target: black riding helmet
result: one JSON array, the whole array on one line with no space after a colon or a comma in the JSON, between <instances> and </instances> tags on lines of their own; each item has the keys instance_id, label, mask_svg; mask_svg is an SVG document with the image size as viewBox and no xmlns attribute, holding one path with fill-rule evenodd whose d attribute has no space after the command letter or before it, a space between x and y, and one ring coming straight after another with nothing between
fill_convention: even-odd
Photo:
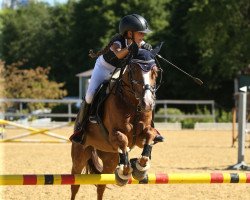
<instances>
[{"instance_id":1,"label":"black riding helmet","mask_svg":"<svg viewBox=\"0 0 250 200\"><path fill-rule=\"evenodd\" d=\"M132 15L128 15L122 18L119 24L119 31L121 35L123 35L128 31L137 32L148 33L152 31L149 28L147 21L141 16L137 14L130 14Z\"/></svg>"}]
</instances>

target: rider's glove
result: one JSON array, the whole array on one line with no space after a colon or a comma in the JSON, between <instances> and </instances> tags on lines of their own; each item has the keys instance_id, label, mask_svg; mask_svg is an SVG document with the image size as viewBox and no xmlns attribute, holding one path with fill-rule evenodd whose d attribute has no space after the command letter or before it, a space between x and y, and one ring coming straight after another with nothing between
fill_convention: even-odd
<instances>
[{"instance_id":1,"label":"rider's glove","mask_svg":"<svg viewBox=\"0 0 250 200\"><path fill-rule=\"evenodd\" d=\"M152 50L152 45L151 45L148 43L144 43L142 46L142 48L147 50L150 51Z\"/></svg>"},{"instance_id":2,"label":"rider's glove","mask_svg":"<svg viewBox=\"0 0 250 200\"><path fill-rule=\"evenodd\" d=\"M134 42L128 47L128 49L131 55L136 56L138 53L139 48L137 44Z\"/></svg>"}]
</instances>

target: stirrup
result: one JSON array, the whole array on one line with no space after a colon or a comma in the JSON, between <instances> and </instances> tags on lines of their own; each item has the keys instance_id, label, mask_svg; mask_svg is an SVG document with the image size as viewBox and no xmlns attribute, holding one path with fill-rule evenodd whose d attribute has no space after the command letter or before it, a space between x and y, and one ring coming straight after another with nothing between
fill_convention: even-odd
<instances>
[{"instance_id":1,"label":"stirrup","mask_svg":"<svg viewBox=\"0 0 250 200\"><path fill-rule=\"evenodd\" d=\"M90 122L95 124L96 122L97 124L97 119L95 115L91 115L90 114L89 119Z\"/></svg>"},{"instance_id":2,"label":"stirrup","mask_svg":"<svg viewBox=\"0 0 250 200\"><path fill-rule=\"evenodd\" d=\"M75 133L70 137L70 141L72 142L81 144L82 143L82 139L83 135L80 133Z\"/></svg>"},{"instance_id":3,"label":"stirrup","mask_svg":"<svg viewBox=\"0 0 250 200\"><path fill-rule=\"evenodd\" d=\"M72 137L71 141L75 143L77 143L81 144L82 142L82 137L81 137L77 135L73 137Z\"/></svg>"},{"instance_id":4,"label":"stirrup","mask_svg":"<svg viewBox=\"0 0 250 200\"><path fill-rule=\"evenodd\" d=\"M71 142L77 143L81 144L83 140L82 125L76 122L77 123L74 128L74 132L73 133L69 139Z\"/></svg>"}]
</instances>

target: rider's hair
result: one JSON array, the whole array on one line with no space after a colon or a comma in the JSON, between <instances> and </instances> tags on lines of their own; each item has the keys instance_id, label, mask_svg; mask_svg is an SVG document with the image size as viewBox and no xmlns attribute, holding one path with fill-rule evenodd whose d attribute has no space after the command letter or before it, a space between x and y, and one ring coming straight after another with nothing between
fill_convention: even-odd
<instances>
[{"instance_id":1,"label":"rider's hair","mask_svg":"<svg viewBox=\"0 0 250 200\"><path fill-rule=\"evenodd\" d=\"M109 43L104 48L100 50L95 53L94 53L92 49L90 50L89 51L89 55L91 58L95 58L106 53L107 53L111 46L114 42L122 37L123 37L125 36L117 33L111 38L111 39Z\"/></svg>"}]
</instances>

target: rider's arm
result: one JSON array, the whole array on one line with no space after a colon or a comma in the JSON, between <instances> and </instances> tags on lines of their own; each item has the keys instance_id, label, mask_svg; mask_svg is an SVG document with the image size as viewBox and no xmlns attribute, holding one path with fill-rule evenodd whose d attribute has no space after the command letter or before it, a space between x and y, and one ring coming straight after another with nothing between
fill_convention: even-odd
<instances>
[{"instance_id":1,"label":"rider's arm","mask_svg":"<svg viewBox=\"0 0 250 200\"><path fill-rule=\"evenodd\" d=\"M112 44L111 49L114 53L118 59L121 59L125 57L129 52L128 48L126 47L122 49L121 48L119 44L117 43L113 43L113 46Z\"/></svg>"}]
</instances>

